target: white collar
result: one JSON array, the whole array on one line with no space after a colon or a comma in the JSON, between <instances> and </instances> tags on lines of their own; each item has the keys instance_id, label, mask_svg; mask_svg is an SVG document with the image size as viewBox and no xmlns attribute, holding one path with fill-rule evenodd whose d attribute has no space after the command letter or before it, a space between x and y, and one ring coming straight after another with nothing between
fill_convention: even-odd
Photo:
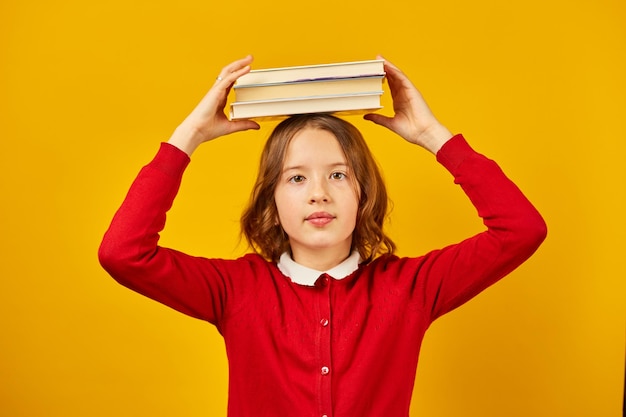
<instances>
[{"instance_id":1,"label":"white collar","mask_svg":"<svg viewBox=\"0 0 626 417\"><path fill-rule=\"evenodd\" d=\"M325 273L335 279L339 280L348 276L358 269L361 259L358 251L354 251L351 255L338 265L326 271L318 271L299 264L293 260L288 252L282 254L277 265L279 269L283 274L291 279L291 281L297 284L309 286L314 286L318 278Z\"/></svg>"}]
</instances>

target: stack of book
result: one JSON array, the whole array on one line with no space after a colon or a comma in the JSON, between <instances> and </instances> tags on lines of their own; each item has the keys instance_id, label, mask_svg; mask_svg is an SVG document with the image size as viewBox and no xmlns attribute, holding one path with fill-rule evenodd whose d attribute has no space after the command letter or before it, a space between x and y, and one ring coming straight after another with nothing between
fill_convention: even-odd
<instances>
[{"instance_id":1,"label":"stack of book","mask_svg":"<svg viewBox=\"0 0 626 417\"><path fill-rule=\"evenodd\" d=\"M253 70L239 78L234 86L235 100L231 105L231 119L241 119L280 116L308 113L356 111L365 110L369 111L381 108L381 97L383 93L384 60L361 61Z\"/></svg>"}]
</instances>

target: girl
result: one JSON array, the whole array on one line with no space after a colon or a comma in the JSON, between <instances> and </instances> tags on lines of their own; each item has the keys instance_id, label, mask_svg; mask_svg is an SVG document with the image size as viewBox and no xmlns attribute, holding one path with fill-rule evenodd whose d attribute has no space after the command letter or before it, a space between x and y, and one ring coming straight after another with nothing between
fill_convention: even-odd
<instances>
[{"instance_id":1,"label":"girl","mask_svg":"<svg viewBox=\"0 0 626 417\"><path fill-rule=\"evenodd\" d=\"M389 62L384 62L394 106L394 117L368 113L365 118L394 132L412 144L426 148L455 177L482 217L487 230L462 242L413 259L393 256L394 244L381 228L387 211L387 195L380 174L357 128L331 115L305 115L290 117L278 125L266 143L251 201L242 218L242 230L255 252L234 260L197 258L158 245L159 236L191 155L200 144L237 131L260 128L254 121L229 121L223 112L229 90L238 77L250 71L251 56L224 67L212 88L138 176L105 235L99 253L101 264L119 283L189 315L213 323L224 337L229 361L229 417L257 416L338 417L373 416L408 417L420 346L426 329L436 318L467 301L523 263L544 240L547 228L539 213L494 162L475 152L460 134L453 136L433 115L420 94L405 75Z\"/></svg>"}]
</instances>

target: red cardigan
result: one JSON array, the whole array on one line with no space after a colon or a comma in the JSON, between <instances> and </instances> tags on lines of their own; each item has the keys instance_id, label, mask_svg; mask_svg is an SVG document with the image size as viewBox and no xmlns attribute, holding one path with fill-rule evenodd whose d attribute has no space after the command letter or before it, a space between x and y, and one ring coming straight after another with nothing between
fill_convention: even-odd
<instances>
[{"instance_id":1,"label":"red cardigan","mask_svg":"<svg viewBox=\"0 0 626 417\"><path fill-rule=\"evenodd\" d=\"M517 267L536 250L546 236L546 226L539 213L494 162L473 151L462 136L458 135L444 145L436 159L450 171L474 204L487 230L462 242L415 258L381 256L340 281L323 274L312 288L296 284L281 273L275 264L253 253L234 260L193 257L158 245L159 233L165 226L166 214L173 202L189 159L186 154L171 145L163 144L153 161L142 169L105 235L99 251L100 264L121 284L186 314L213 323L224 337L229 361L229 416L360 417L367 416L408 417L419 352L424 333L434 319L464 303Z\"/></svg>"}]
</instances>

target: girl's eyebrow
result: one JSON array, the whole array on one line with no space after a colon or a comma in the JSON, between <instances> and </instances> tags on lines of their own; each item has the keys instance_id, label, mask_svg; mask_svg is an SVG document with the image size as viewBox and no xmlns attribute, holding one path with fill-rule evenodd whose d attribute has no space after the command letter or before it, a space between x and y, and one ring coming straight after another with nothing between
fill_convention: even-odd
<instances>
[{"instance_id":1,"label":"girl's eyebrow","mask_svg":"<svg viewBox=\"0 0 626 417\"><path fill-rule=\"evenodd\" d=\"M285 166L282 171L284 172L294 170L301 170L308 167L306 166L308 165L293 165L291 166ZM324 167L328 168L345 167L347 168L347 163L343 162L336 162L328 164Z\"/></svg>"}]
</instances>

